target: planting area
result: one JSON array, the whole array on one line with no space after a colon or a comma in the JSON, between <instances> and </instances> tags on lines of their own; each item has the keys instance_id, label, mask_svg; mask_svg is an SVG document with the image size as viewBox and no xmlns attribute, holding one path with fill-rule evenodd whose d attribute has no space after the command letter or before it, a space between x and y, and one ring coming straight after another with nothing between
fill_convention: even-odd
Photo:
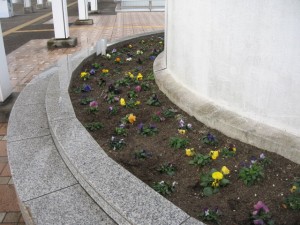
<instances>
[{"instance_id":1,"label":"planting area","mask_svg":"<svg viewBox=\"0 0 300 225\"><path fill-rule=\"evenodd\" d=\"M99 56L86 62L82 67L80 72L74 74L70 87L70 95L77 117L108 155L140 179L146 183L190 215L208 224L236 225L259 224L277 224L300 225L300 166L276 154L262 150L226 136L221 133L206 126L181 110L169 100L156 86L152 68L154 60L164 48L164 35L152 35L118 44L108 49L106 56Z\"/></svg>"}]
</instances>

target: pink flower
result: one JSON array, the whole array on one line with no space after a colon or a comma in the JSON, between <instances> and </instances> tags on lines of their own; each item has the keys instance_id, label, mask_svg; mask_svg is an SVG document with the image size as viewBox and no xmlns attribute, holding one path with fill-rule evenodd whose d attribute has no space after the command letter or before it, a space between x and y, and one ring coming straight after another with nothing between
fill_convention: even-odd
<instances>
[{"instance_id":1,"label":"pink flower","mask_svg":"<svg viewBox=\"0 0 300 225\"><path fill-rule=\"evenodd\" d=\"M142 91L141 90L141 86L139 85L135 87L135 91L138 92Z\"/></svg>"},{"instance_id":2,"label":"pink flower","mask_svg":"<svg viewBox=\"0 0 300 225\"><path fill-rule=\"evenodd\" d=\"M92 107L98 107L98 105L97 101L93 101L91 102L90 102L89 106Z\"/></svg>"},{"instance_id":3,"label":"pink flower","mask_svg":"<svg viewBox=\"0 0 300 225\"><path fill-rule=\"evenodd\" d=\"M254 205L254 209L257 211L260 211L258 210L262 209L266 212L269 212L270 211L268 207L261 201L258 201L256 205Z\"/></svg>"}]
</instances>

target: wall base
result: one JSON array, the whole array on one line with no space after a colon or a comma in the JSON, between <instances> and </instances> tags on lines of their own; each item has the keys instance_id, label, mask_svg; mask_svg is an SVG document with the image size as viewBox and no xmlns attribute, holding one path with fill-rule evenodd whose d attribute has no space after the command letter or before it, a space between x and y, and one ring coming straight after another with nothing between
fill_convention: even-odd
<instances>
[{"instance_id":1,"label":"wall base","mask_svg":"<svg viewBox=\"0 0 300 225\"><path fill-rule=\"evenodd\" d=\"M233 111L229 111L200 96L199 95L175 80L171 73L165 66L165 60L164 53L161 53L156 59L154 63L154 71L156 83L161 91L166 94L169 99L175 104L190 115L193 116L207 126L218 130L228 136L239 140L265 150L276 153L290 160L299 164L300 162L300 137L290 134L278 129L239 115Z\"/></svg>"}]
</instances>

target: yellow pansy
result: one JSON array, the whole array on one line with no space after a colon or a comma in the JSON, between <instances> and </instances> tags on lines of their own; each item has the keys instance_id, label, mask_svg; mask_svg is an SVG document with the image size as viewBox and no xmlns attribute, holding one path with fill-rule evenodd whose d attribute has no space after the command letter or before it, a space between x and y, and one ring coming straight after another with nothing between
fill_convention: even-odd
<instances>
[{"instance_id":1,"label":"yellow pansy","mask_svg":"<svg viewBox=\"0 0 300 225\"><path fill-rule=\"evenodd\" d=\"M217 159L219 155L219 151L217 150L215 151L210 151L211 158L214 160L216 160Z\"/></svg>"},{"instance_id":2,"label":"yellow pansy","mask_svg":"<svg viewBox=\"0 0 300 225\"><path fill-rule=\"evenodd\" d=\"M181 134L183 134L183 136L186 132L186 130L182 129L178 129L178 133Z\"/></svg>"},{"instance_id":3,"label":"yellow pansy","mask_svg":"<svg viewBox=\"0 0 300 225\"><path fill-rule=\"evenodd\" d=\"M219 182L220 181L216 180L212 182L212 187L218 187L219 186Z\"/></svg>"},{"instance_id":4,"label":"yellow pansy","mask_svg":"<svg viewBox=\"0 0 300 225\"><path fill-rule=\"evenodd\" d=\"M80 77L84 79L84 80L88 77L89 73L87 72L81 72Z\"/></svg>"},{"instance_id":5,"label":"yellow pansy","mask_svg":"<svg viewBox=\"0 0 300 225\"><path fill-rule=\"evenodd\" d=\"M137 80L142 80L143 79L143 75L140 73L138 73L137 78Z\"/></svg>"},{"instance_id":6,"label":"yellow pansy","mask_svg":"<svg viewBox=\"0 0 300 225\"><path fill-rule=\"evenodd\" d=\"M296 191L297 188L294 184L290 190L292 193Z\"/></svg>"},{"instance_id":7,"label":"yellow pansy","mask_svg":"<svg viewBox=\"0 0 300 225\"><path fill-rule=\"evenodd\" d=\"M135 116L132 114L131 113L128 117L128 121L132 124L136 121L136 116Z\"/></svg>"},{"instance_id":8,"label":"yellow pansy","mask_svg":"<svg viewBox=\"0 0 300 225\"><path fill-rule=\"evenodd\" d=\"M124 98L121 98L120 100L120 104L121 106L125 106L126 104L126 102Z\"/></svg>"},{"instance_id":9,"label":"yellow pansy","mask_svg":"<svg viewBox=\"0 0 300 225\"><path fill-rule=\"evenodd\" d=\"M108 73L110 71L107 69L102 69L102 73Z\"/></svg>"},{"instance_id":10,"label":"yellow pansy","mask_svg":"<svg viewBox=\"0 0 300 225\"><path fill-rule=\"evenodd\" d=\"M133 79L134 77L134 75L130 72L128 72L127 75L131 78Z\"/></svg>"},{"instance_id":11,"label":"yellow pansy","mask_svg":"<svg viewBox=\"0 0 300 225\"><path fill-rule=\"evenodd\" d=\"M140 101L136 101L135 104L136 105L140 105L142 103Z\"/></svg>"},{"instance_id":12,"label":"yellow pansy","mask_svg":"<svg viewBox=\"0 0 300 225\"><path fill-rule=\"evenodd\" d=\"M212 178L215 180L222 180L223 178L223 174L221 172L217 171L212 173Z\"/></svg>"},{"instance_id":13,"label":"yellow pansy","mask_svg":"<svg viewBox=\"0 0 300 225\"><path fill-rule=\"evenodd\" d=\"M232 148L233 152L236 152L236 147L234 147Z\"/></svg>"},{"instance_id":14,"label":"yellow pansy","mask_svg":"<svg viewBox=\"0 0 300 225\"><path fill-rule=\"evenodd\" d=\"M195 152L194 153L194 148L190 148L192 149L186 149L185 151L187 156L192 157L190 156L194 156Z\"/></svg>"},{"instance_id":15,"label":"yellow pansy","mask_svg":"<svg viewBox=\"0 0 300 225\"><path fill-rule=\"evenodd\" d=\"M230 170L225 166L224 165L221 169L221 170L224 175L228 175L230 172Z\"/></svg>"}]
</instances>

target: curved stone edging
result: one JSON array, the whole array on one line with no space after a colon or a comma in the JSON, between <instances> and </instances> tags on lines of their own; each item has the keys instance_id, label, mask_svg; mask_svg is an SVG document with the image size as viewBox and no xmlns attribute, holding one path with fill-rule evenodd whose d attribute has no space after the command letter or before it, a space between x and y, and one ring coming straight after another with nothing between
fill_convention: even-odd
<instances>
[{"instance_id":1,"label":"curved stone edging","mask_svg":"<svg viewBox=\"0 0 300 225\"><path fill-rule=\"evenodd\" d=\"M92 49L88 49L72 56L64 58L58 63L59 67L58 73L51 78L46 95L46 107L50 131L57 148L65 162L75 177L88 193L107 214L119 224L172 224L176 225L183 224L204 224L192 218L180 209L137 178L109 157L85 129L75 116L68 92L69 84L74 70L80 66L84 60L94 55L95 51ZM113 43L114 44L146 35L144 34L123 39ZM148 35L159 33L160 32L148 33Z\"/></svg>"},{"instance_id":2,"label":"curved stone edging","mask_svg":"<svg viewBox=\"0 0 300 225\"><path fill-rule=\"evenodd\" d=\"M198 120L210 127L220 131L226 135L257 147L279 154L292 161L300 164L300 137L286 133L280 130L241 116L231 111L229 111L198 95L175 80L170 71L167 69L165 56L162 52L156 59L154 63L154 71L156 83L161 91L166 94L171 101L190 115L195 117Z\"/></svg>"}]
</instances>

